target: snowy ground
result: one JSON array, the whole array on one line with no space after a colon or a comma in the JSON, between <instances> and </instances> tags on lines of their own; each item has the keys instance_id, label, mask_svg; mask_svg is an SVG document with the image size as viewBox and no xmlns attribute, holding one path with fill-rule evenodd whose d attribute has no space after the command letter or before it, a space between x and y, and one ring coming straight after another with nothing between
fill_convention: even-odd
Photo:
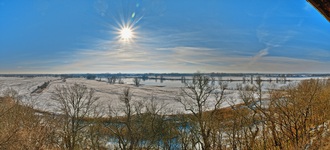
<instances>
[{"instance_id":1,"label":"snowy ground","mask_svg":"<svg viewBox=\"0 0 330 150\"><path fill-rule=\"evenodd\" d=\"M0 96L7 88L12 88L20 93L18 94L23 97L22 101L25 103L28 103L34 106L35 108L51 112L56 111L57 104L51 99L52 91L53 93L56 86L61 86L67 84L72 84L76 83L85 85L89 88L92 88L96 90L96 96L100 97L99 104L102 109L107 109L110 104L114 108L118 107L119 101L119 95L123 93L123 88L130 87L133 94L133 100L138 101L145 101L149 99L153 96L161 103L167 104L166 108L173 110L179 110L178 103L173 99L177 96L180 89L179 87L163 87L148 85L143 85L139 87L136 87L130 84L109 84L105 82L101 82L93 80L87 80L83 78L69 78L64 82L58 78L41 77L33 78L22 78L0 77ZM49 85L43 92L39 94L35 93L31 94L32 91L42 84L47 81L51 81Z\"/></svg>"},{"instance_id":2,"label":"snowy ground","mask_svg":"<svg viewBox=\"0 0 330 150\"><path fill-rule=\"evenodd\" d=\"M153 95L157 103L162 104L167 104L165 109L167 112L176 113L183 112L183 108L181 104L174 99L179 95L181 87L179 86L158 86L154 84L147 85L143 85L139 87L136 87L129 83L123 84L109 84L105 82L101 82L93 80L87 80L83 78L69 78L64 82L58 78L50 77L21 78L11 77L0 77L0 96L6 89L11 88L15 89L23 97L22 100L23 102L34 106L35 108L47 111L55 112L58 105L51 98L52 93L56 86L61 86L67 84L72 84L77 83L85 85L89 88L94 88L96 91L96 95L100 97L99 101L100 108L106 113L109 105L114 108L120 108L119 101L119 95L122 94L123 88L130 87L133 94L133 100L138 101L145 101L149 100ZM227 96L226 95L227 100L238 100L239 103L238 93L236 89L235 89L238 82L233 82L229 84L229 90ZM31 94L32 91L42 84L47 81L51 81L49 85L42 93L37 93ZM265 82L263 88L264 92L270 87L274 88L279 88L290 83L283 84L269 83ZM228 102L224 102L221 107L225 107L229 105ZM295 78L296 82L308 78Z\"/></svg>"}]
</instances>

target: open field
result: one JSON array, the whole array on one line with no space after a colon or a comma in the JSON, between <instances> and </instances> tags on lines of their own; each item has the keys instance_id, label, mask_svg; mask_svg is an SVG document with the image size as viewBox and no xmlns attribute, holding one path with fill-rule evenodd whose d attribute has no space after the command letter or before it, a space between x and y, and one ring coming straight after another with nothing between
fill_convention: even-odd
<instances>
[{"instance_id":1,"label":"open field","mask_svg":"<svg viewBox=\"0 0 330 150\"><path fill-rule=\"evenodd\" d=\"M119 103L119 97L124 88L130 87L133 92L133 101L145 101L154 97L157 103L166 105L164 110L168 113L184 113L182 105L174 99L180 95L181 88L185 85L183 84L175 83L174 86L165 86L175 82L171 81L167 81L161 84L154 81L151 84L151 81L142 82L143 86L137 87L133 85L131 79L125 79L123 84L111 84L94 80L88 80L84 78L68 78L65 82L59 78L53 77L37 77L29 78L7 77L0 77L0 94L3 94L5 90L11 88L17 91L23 102L43 111L57 112L56 107L58 104L51 99L52 94L56 86L62 86L67 84L71 85L75 83L85 85L89 88L93 88L96 92L96 96L100 97L98 102L100 111L107 112L108 106L110 106L115 109L119 109L122 107ZM228 101L232 102L234 100L236 104L242 102L238 97L238 92L236 88L237 84L243 84L240 82L227 82L228 84L225 100L221 106L225 107L229 106ZM308 78L289 78L293 82L287 83L263 82L263 90L266 94L269 88L274 88L278 89L291 83L295 83ZM44 89L34 92L38 87L43 85L45 82L49 82L48 86ZM242 79L237 77L227 77L223 80L233 80ZM213 106L212 102L208 105ZM249 82L244 84L250 84ZM163 86L156 85L158 84Z\"/></svg>"}]
</instances>

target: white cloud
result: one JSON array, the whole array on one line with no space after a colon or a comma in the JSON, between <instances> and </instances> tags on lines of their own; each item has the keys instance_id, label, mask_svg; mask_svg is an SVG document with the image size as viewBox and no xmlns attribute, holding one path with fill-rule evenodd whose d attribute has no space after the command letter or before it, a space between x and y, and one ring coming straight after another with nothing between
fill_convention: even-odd
<instances>
[{"instance_id":1,"label":"white cloud","mask_svg":"<svg viewBox=\"0 0 330 150\"><path fill-rule=\"evenodd\" d=\"M268 54L268 51L269 47L266 48L261 50L252 58L253 59L249 62L249 66L253 65L255 63L260 59Z\"/></svg>"},{"instance_id":2,"label":"white cloud","mask_svg":"<svg viewBox=\"0 0 330 150\"><path fill-rule=\"evenodd\" d=\"M121 48L110 51L85 50L79 53L82 59L70 64L54 67L53 71L70 73L83 72L194 72L198 70L205 72L312 72L320 72L329 70L328 64L320 62L302 59L298 59L286 57L276 57L268 56L268 49L263 49L253 56L253 54L247 55L236 55L235 53L223 52L217 49L198 47L179 47L161 48L135 47L131 49L126 49Z\"/></svg>"}]
</instances>

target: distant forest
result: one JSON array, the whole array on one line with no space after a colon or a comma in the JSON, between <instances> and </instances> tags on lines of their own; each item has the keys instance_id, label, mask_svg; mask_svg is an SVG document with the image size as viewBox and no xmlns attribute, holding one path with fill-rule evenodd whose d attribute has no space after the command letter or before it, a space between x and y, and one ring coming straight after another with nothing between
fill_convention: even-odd
<instances>
[{"instance_id":1,"label":"distant forest","mask_svg":"<svg viewBox=\"0 0 330 150\"><path fill-rule=\"evenodd\" d=\"M100 73L98 74L88 73L86 74L0 74L0 77L52 77L58 77L73 78L82 77L87 78L88 76L92 76L96 78L105 78L113 76L122 77L162 77L160 76L169 77L175 77L190 76L194 76L195 73ZM272 77L329 77L330 75L329 73L318 74L308 73L290 73L286 74L282 73L201 73L199 74L206 75L212 77L238 77L251 76Z\"/></svg>"}]
</instances>

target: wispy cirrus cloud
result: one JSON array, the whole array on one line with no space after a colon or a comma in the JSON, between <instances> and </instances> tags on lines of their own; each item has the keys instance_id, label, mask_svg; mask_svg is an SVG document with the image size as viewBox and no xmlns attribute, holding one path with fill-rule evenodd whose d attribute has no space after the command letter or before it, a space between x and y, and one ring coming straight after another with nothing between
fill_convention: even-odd
<instances>
[{"instance_id":1,"label":"wispy cirrus cloud","mask_svg":"<svg viewBox=\"0 0 330 150\"><path fill-rule=\"evenodd\" d=\"M263 58L268 55L272 56L272 52L275 48L278 49L285 47L287 43L288 42L294 38L299 32L296 28L301 26L302 24L302 20L298 19L296 23L287 24L283 25L279 25L278 23L275 23L274 14L279 13L278 11L278 7L273 7L275 8L266 11L263 16L261 24L257 27L256 32L256 37L258 38L259 42L263 44L265 48L263 48L256 53L251 60L249 64L249 65L253 65L254 64L259 60ZM274 24L278 25L275 29L273 24ZM282 55L285 56L285 54ZM266 57L269 58L271 57Z\"/></svg>"},{"instance_id":2,"label":"wispy cirrus cloud","mask_svg":"<svg viewBox=\"0 0 330 150\"><path fill-rule=\"evenodd\" d=\"M253 65L254 64L260 59L268 54L269 52L268 53L269 47L266 47L266 48L259 51L256 55L252 57L251 61L249 62L249 66Z\"/></svg>"},{"instance_id":3,"label":"wispy cirrus cloud","mask_svg":"<svg viewBox=\"0 0 330 150\"><path fill-rule=\"evenodd\" d=\"M140 72L144 70L143 72L194 72L198 70L206 72L302 72L326 70L328 69L327 63L303 59L299 59L286 57L279 57L267 56L267 50L262 51L255 56L251 53L251 56L225 52L221 52L216 49L199 47L178 47L156 48L136 47L131 49L124 49L120 48L110 51L106 51L88 50L82 51L77 55L81 55L81 59L69 64L64 65L53 68L53 70L68 72ZM255 60L259 60L250 65L251 60Z\"/></svg>"}]
</instances>

